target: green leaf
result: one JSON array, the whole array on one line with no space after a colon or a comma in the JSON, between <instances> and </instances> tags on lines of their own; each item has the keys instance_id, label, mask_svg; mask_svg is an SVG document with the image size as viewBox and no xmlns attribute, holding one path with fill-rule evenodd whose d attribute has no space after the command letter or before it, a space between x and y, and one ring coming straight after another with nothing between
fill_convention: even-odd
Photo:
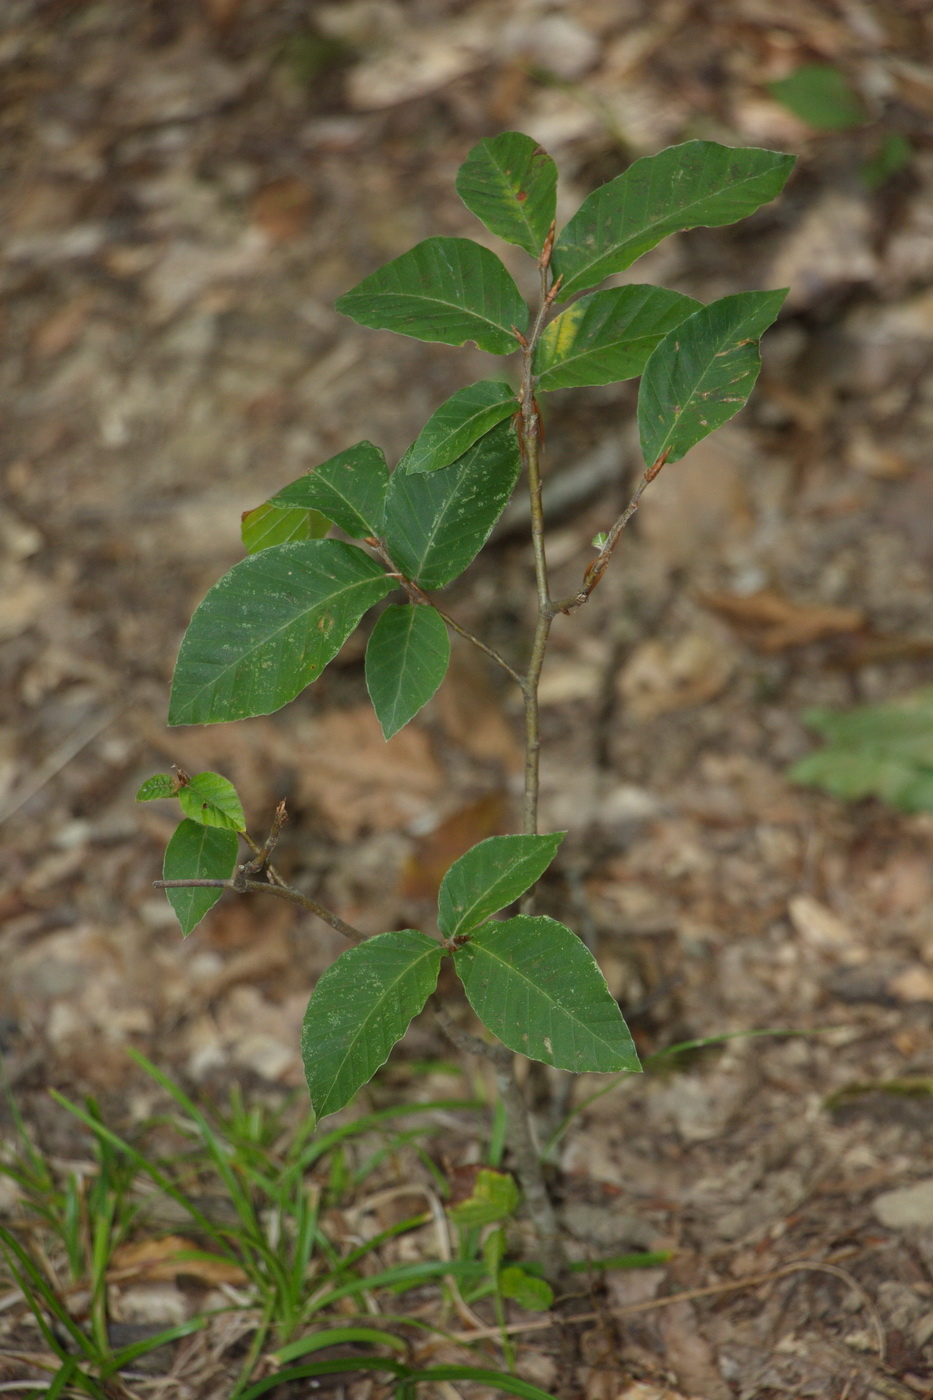
<instances>
[{"instance_id":1,"label":"green leaf","mask_svg":"<svg viewBox=\"0 0 933 1400\"><path fill-rule=\"evenodd\" d=\"M508 242L519 245L536 258L541 252L556 213L557 168L552 158L532 138L517 132L506 132L479 142L470 153L456 176L456 189L463 202L491 232Z\"/></svg>"},{"instance_id":2,"label":"green leaf","mask_svg":"<svg viewBox=\"0 0 933 1400\"><path fill-rule=\"evenodd\" d=\"M534 354L534 370L540 390L608 384L641 374L650 355L666 334L702 306L699 301L669 290L645 285L634 285L595 292L573 303L545 328Z\"/></svg>"},{"instance_id":3,"label":"green leaf","mask_svg":"<svg viewBox=\"0 0 933 1400\"><path fill-rule=\"evenodd\" d=\"M483 546L510 497L522 466L517 435L509 421L496 426L449 466L427 474L393 473L386 502L385 543L393 562L409 578L430 589L443 587L461 574Z\"/></svg>"},{"instance_id":4,"label":"green leaf","mask_svg":"<svg viewBox=\"0 0 933 1400\"><path fill-rule=\"evenodd\" d=\"M804 715L805 722L827 740L829 746L802 759L792 766L789 775L794 782L822 788L842 800L855 800L875 796L904 812L933 811L933 689L927 688L893 701L840 711L822 708L809 710Z\"/></svg>"},{"instance_id":5,"label":"green leaf","mask_svg":"<svg viewBox=\"0 0 933 1400\"><path fill-rule=\"evenodd\" d=\"M529 1273L518 1265L509 1265L502 1269L498 1277L498 1289L502 1296L514 1300L520 1307L534 1311L546 1311L551 1307L554 1297L553 1291L546 1281Z\"/></svg>"},{"instance_id":6,"label":"green leaf","mask_svg":"<svg viewBox=\"0 0 933 1400\"><path fill-rule=\"evenodd\" d=\"M471 340L482 350L505 356L518 348L512 328L525 329L529 311L512 277L495 254L466 238L437 237L426 240L378 270L336 301L336 309L365 326L390 330L422 340L461 346Z\"/></svg>"},{"instance_id":7,"label":"green leaf","mask_svg":"<svg viewBox=\"0 0 933 1400\"><path fill-rule=\"evenodd\" d=\"M824 130L847 130L865 123L868 116L867 111L846 77L837 67L824 64L809 64L797 69L787 77L768 84L769 92L780 104L813 127Z\"/></svg>"},{"instance_id":8,"label":"green leaf","mask_svg":"<svg viewBox=\"0 0 933 1400\"><path fill-rule=\"evenodd\" d=\"M761 369L757 339L776 318L787 293L787 288L775 291L739 293L721 298L693 314L664 338L647 362L639 390L638 419L644 461L650 466L665 452L669 463L677 461L693 446L734 416L745 404Z\"/></svg>"},{"instance_id":9,"label":"green leaf","mask_svg":"<svg viewBox=\"0 0 933 1400\"><path fill-rule=\"evenodd\" d=\"M441 884L438 897L438 920L441 931L449 940L464 935L513 902L529 889L551 864L565 832L543 835L510 835L490 837L478 843L450 867Z\"/></svg>"},{"instance_id":10,"label":"green leaf","mask_svg":"<svg viewBox=\"0 0 933 1400\"><path fill-rule=\"evenodd\" d=\"M905 168L913 158L914 150L909 140L898 133L887 133L876 151L862 166L860 173L863 181L869 189L874 190L879 188L891 177Z\"/></svg>"},{"instance_id":11,"label":"green leaf","mask_svg":"<svg viewBox=\"0 0 933 1400\"><path fill-rule=\"evenodd\" d=\"M436 986L442 952L439 943L411 929L380 934L343 953L320 977L306 1009L301 1038L301 1050L313 1108L318 1119L343 1107L384 1062Z\"/></svg>"},{"instance_id":12,"label":"green leaf","mask_svg":"<svg viewBox=\"0 0 933 1400\"><path fill-rule=\"evenodd\" d=\"M557 239L551 263L552 271L564 277L558 294L560 301L621 271L670 234L699 226L720 226L740 220L780 193L796 158L779 152L753 148L731 148L707 141L690 141L637 160L622 174L589 195Z\"/></svg>"},{"instance_id":13,"label":"green leaf","mask_svg":"<svg viewBox=\"0 0 933 1400\"><path fill-rule=\"evenodd\" d=\"M242 514L241 535L244 546L250 555L275 545L301 540L324 537L331 527L331 521L318 512L297 508L279 508L270 501Z\"/></svg>"},{"instance_id":14,"label":"green leaf","mask_svg":"<svg viewBox=\"0 0 933 1400\"><path fill-rule=\"evenodd\" d=\"M163 878L167 880L186 879L228 879L233 875L238 849L237 837L234 831L205 825L185 818L179 825L169 841L164 857ZM188 935L221 897L223 890L218 888L175 888L164 891L178 919L184 936Z\"/></svg>"},{"instance_id":15,"label":"green leaf","mask_svg":"<svg viewBox=\"0 0 933 1400\"><path fill-rule=\"evenodd\" d=\"M631 1036L596 962L580 939L567 927L547 917L518 916L507 921L486 923L452 954L468 998L480 1021L510 1049L571 1072L639 1071L640 1066Z\"/></svg>"},{"instance_id":16,"label":"green leaf","mask_svg":"<svg viewBox=\"0 0 933 1400\"><path fill-rule=\"evenodd\" d=\"M272 712L287 703L319 675L353 631L365 611L392 590L393 582L379 565L356 546L330 539L306 541L273 547L242 560L209 591L194 615L182 643L174 675L169 715L170 725L223 722Z\"/></svg>"},{"instance_id":17,"label":"green leaf","mask_svg":"<svg viewBox=\"0 0 933 1400\"><path fill-rule=\"evenodd\" d=\"M240 831L245 830L245 817L236 789L229 780L213 772L207 771L189 778L187 782L179 787L177 794L179 802L186 816L202 825Z\"/></svg>"},{"instance_id":18,"label":"green leaf","mask_svg":"<svg viewBox=\"0 0 933 1400\"><path fill-rule=\"evenodd\" d=\"M455 393L430 418L417 439L401 458L396 471L415 473L432 471L448 466L499 422L515 413L519 407L514 390L504 382L480 381Z\"/></svg>"},{"instance_id":19,"label":"green leaf","mask_svg":"<svg viewBox=\"0 0 933 1400\"><path fill-rule=\"evenodd\" d=\"M145 780L138 790L135 801L142 802L174 797L176 795L177 781L169 775L160 774Z\"/></svg>"},{"instance_id":20,"label":"green leaf","mask_svg":"<svg viewBox=\"0 0 933 1400\"><path fill-rule=\"evenodd\" d=\"M446 624L433 608L423 605L401 604L388 607L378 619L367 645L365 664L366 684L385 738L389 739L411 719L435 693L446 673L451 649Z\"/></svg>"},{"instance_id":21,"label":"green leaf","mask_svg":"<svg viewBox=\"0 0 933 1400\"><path fill-rule=\"evenodd\" d=\"M284 488L271 498L270 505L300 507L321 512L355 539L381 535L385 499L389 480L388 468L383 452L369 441L362 441L336 455Z\"/></svg>"},{"instance_id":22,"label":"green leaf","mask_svg":"<svg viewBox=\"0 0 933 1400\"><path fill-rule=\"evenodd\" d=\"M491 1224L511 1218L517 1209L519 1198L519 1191L514 1179L509 1173L482 1167L478 1172L472 1191L468 1197L449 1208L448 1214L460 1227L467 1228Z\"/></svg>"}]
</instances>

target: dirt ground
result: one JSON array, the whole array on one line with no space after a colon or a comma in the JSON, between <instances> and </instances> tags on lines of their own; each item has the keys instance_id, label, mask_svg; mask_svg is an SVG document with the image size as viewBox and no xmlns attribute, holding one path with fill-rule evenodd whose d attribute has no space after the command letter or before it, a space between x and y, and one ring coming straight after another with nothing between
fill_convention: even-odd
<instances>
[{"instance_id":1,"label":"dirt ground","mask_svg":"<svg viewBox=\"0 0 933 1400\"><path fill-rule=\"evenodd\" d=\"M656 483L590 605L557 627L544 681L543 829L570 829L541 906L579 929L596 951L645 1056L683 1040L761 1028L817 1034L732 1040L670 1070L631 1078L581 1113L562 1143L554 1180L575 1252L671 1248L667 1267L609 1276L602 1322L584 1335L580 1397L899 1400L933 1394L933 814L902 816L873 801L847 806L789 783L786 769L813 744L800 716L807 706L894 697L933 680L933 12L926 0L409 0L201 0L7 0L0 11L3 501L0 517L0 1037L14 1094L41 1139L67 1156L67 1133L44 1090L95 1094L116 1124L152 1105L125 1048L138 1045L198 1094L223 1097L232 1081L267 1097L302 1082L297 1036L310 985L342 945L328 929L273 901L225 901L185 943L154 880L173 821L162 806L134 806L138 783L173 764L223 772L237 784L258 837L283 796L291 813L279 862L292 880L366 930L424 925L439 874L464 846L513 824L521 761L516 698L464 643L435 702L386 746L365 699L361 643L352 642L309 693L280 715L210 730L166 729L167 684L183 627L206 588L240 556L239 514L341 447L369 437L394 461L449 392L498 368L483 355L363 331L333 311L337 294L429 234L485 236L452 191L456 169L477 139L507 128L532 133L559 162L562 215L634 157L694 136L799 152L787 194L743 225L668 239L632 273L705 299L748 288L791 286L750 408ZM639 472L631 385L551 394L546 406L551 550L558 594L570 591ZM449 610L516 659L525 649L534 582L519 510L449 595ZM816 131L774 102L766 84L812 61L837 65L862 97L865 121L844 131ZM362 1102L468 1092L450 1072L408 1068L451 1053L424 1017ZM907 162L879 183L870 164L892 135L909 141ZM547 1387L553 1363L533 1333L520 1352L524 1375ZM480 1150L474 1124L442 1149L464 1163ZM593 1076L575 1086L580 1101L605 1082Z\"/></svg>"}]
</instances>

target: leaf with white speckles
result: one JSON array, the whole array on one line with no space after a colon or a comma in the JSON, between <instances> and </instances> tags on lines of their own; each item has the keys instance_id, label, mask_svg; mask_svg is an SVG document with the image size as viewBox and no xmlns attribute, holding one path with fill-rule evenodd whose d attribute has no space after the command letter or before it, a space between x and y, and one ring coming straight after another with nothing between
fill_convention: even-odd
<instances>
[{"instance_id":1,"label":"leaf with white speckles","mask_svg":"<svg viewBox=\"0 0 933 1400\"><path fill-rule=\"evenodd\" d=\"M182 643L174 674L169 714L170 725L215 723L270 713L280 708L318 677L355 628L364 613L395 587L381 566L359 548L335 539L295 542L266 549L241 561L213 586L195 612Z\"/></svg>"},{"instance_id":2,"label":"leaf with white speckles","mask_svg":"<svg viewBox=\"0 0 933 1400\"><path fill-rule=\"evenodd\" d=\"M480 927L452 956L472 1007L484 1025L510 1049L553 1066L575 1072L639 1071L640 1066L632 1038L594 957L569 928L547 917L518 916L502 922L490 922Z\"/></svg>"},{"instance_id":3,"label":"leaf with white speckles","mask_svg":"<svg viewBox=\"0 0 933 1400\"><path fill-rule=\"evenodd\" d=\"M436 987L443 948L438 942L417 931L409 929L380 934L343 953L319 979L307 1008L302 1029L301 1052L314 1110L318 1119L343 1107L383 1063Z\"/></svg>"},{"instance_id":4,"label":"leaf with white speckles","mask_svg":"<svg viewBox=\"0 0 933 1400\"><path fill-rule=\"evenodd\" d=\"M460 575L481 549L507 503L518 478L521 465L517 434L511 422L503 422L488 432L451 465L430 473L414 474L397 470L391 478L385 510L385 540L389 555L406 576L429 589L441 588Z\"/></svg>"},{"instance_id":5,"label":"leaf with white speckles","mask_svg":"<svg viewBox=\"0 0 933 1400\"><path fill-rule=\"evenodd\" d=\"M721 298L688 317L662 340L648 361L640 384L637 414L644 460L650 466L664 453L668 462L678 461L689 449L732 418L746 403L760 371L759 337L777 317L788 289L774 291L740 293Z\"/></svg>"}]
</instances>

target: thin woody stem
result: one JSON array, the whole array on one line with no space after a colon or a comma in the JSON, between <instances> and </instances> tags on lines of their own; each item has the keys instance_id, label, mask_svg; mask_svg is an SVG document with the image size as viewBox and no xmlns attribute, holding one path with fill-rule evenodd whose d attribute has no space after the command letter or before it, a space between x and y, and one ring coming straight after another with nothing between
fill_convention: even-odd
<instances>
[{"instance_id":1,"label":"thin woody stem","mask_svg":"<svg viewBox=\"0 0 933 1400\"><path fill-rule=\"evenodd\" d=\"M528 1213L532 1221L541 1250L541 1262L548 1280L555 1285L560 1284L567 1272L567 1261L554 1208L549 1196L541 1167L540 1155L526 1101L516 1078L513 1053L501 1044L490 1044L458 1026L436 997L432 1003L441 1028L454 1045L463 1052L485 1058L493 1064L506 1115L509 1144Z\"/></svg>"},{"instance_id":2,"label":"thin woody stem","mask_svg":"<svg viewBox=\"0 0 933 1400\"><path fill-rule=\"evenodd\" d=\"M209 888L228 889L237 893L267 893L297 905L312 913L353 943L362 942L367 936L339 916L299 890L280 882L274 883L249 879L241 871L229 879L193 879L161 880L153 882L154 888L166 889L177 888Z\"/></svg>"},{"instance_id":3,"label":"thin woody stem","mask_svg":"<svg viewBox=\"0 0 933 1400\"><path fill-rule=\"evenodd\" d=\"M656 477L666 462L667 453L663 453L644 473L628 505L612 526L599 553L586 570L581 588L578 592L552 604L554 611L568 614L585 604L605 573L620 535L636 511L645 489Z\"/></svg>"},{"instance_id":4,"label":"thin woody stem","mask_svg":"<svg viewBox=\"0 0 933 1400\"><path fill-rule=\"evenodd\" d=\"M418 585L404 576L396 567L382 544L374 538L369 538L367 542L408 595L411 603L431 606L449 627L495 662L520 687L524 685L523 678L495 649L488 645L458 622L449 614L438 606Z\"/></svg>"}]
</instances>

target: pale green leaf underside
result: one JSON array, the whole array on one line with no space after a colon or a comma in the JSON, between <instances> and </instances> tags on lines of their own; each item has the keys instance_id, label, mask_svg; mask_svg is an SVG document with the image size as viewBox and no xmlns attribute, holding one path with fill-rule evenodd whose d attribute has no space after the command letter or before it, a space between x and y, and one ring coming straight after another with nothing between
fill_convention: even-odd
<instances>
[{"instance_id":1,"label":"pale green leaf underside","mask_svg":"<svg viewBox=\"0 0 933 1400\"><path fill-rule=\"evenodd\" d=\"M411 929L381 934L342 954L320 977L308 1005L302 1029L301 1052L314 1111L318 1119L343 1107L380 1067L436 986L442 950L437 942Z\"/></svg>"},{"instance_id":2,"label":"pale green leaf underside","mask_svg":"<svg viewBox=\"0 0 933 1400\"><path fill-rule=\"evenodd\" d=\"M236 790L231 782L217 773L207 771L190 778L187 783L179 787L177 796L185 816L204 825L238 831L245 830L245 816Z\"/></svg>"},{"instance_id":3,"label":"pale green leaf underside","mask_svg":"<svg viewBox=\"0 0 933 1400\"><path fill-rule=\"evenodd\" d=\"M506 132L479 142L470 153L457 174L456 189L463 202L489 230L506 241L520 246L536 258L540 254L556 212L557 168L552 158L531 138L519 132Z\"/></svg>"},{"instance_id":4,"label":"pale green leaf underside","mask_svg":"<svg viewBox=\"0 0 933 1400\"><path fill-rule=\"evenodd\" d=\"M517 411L518 407L515 391L505 382L481 381L456 392L435 411L413 444L407 450L399 462L397 470L412 473L419 473L437 470L451 464L481 437L497 424Z\"/></svg>"},{"instance_id":5,"label":"pale green leaf underside","mask_svg":"<svg viewBox=\"0 0 933 1400\"><path fill-rule=\"evenodd\" d=\"M329 539L298 542L274 547L243 559L209 591L194 615L182 643L174 675L168 720L171 725L221 722L269 713L280 708L314 680L338 651L366 611L394 586L381 567L358 547Z\"/></svg>"},{"instance_id":6,"label":"pale green leaf underside","mask_svg":"<svg viewBox=\"0 0 933 1400\"><path fill-rule=\"evenodd\" d=\"M648 360L639 388L638 421L644 460L650 466L665 452L669 463L679 460L689 449L734 416L745 405L760 370L758 338L777 317L788 290L784 290L740 293L719 299L689 317L666 336Z\"/></svg>"},{"instance_id":7,"label":"pale green leaf underside","mask_svg":"<svg viewBox=\"0 0 933 1400\"><path fill-rule=\"evenodd\" d=\"M382 450L368 441L362 441L330 458L271 497L270 505L301 507L321 512L355 539L379 535L382 529L384 505L389 478L388 468Z\"/></svg>"},{"instance_id":8,"label":"pale green leaf underside","mask_svg":"<svg viewBox=\"0 0 933 1400\"><path fill-rule=\"evenodd\" d=\"M332 522L317 511L288 507L280 507L271 502L267 502L243 514L241 525L241 537L247 552L252 554L275 545L313 538L322 538L328 533Z\"/></svg>"},{"instance_id":9,"label":"pale green leaf underside","mask_svg":"<svg viewBox=\"0 0 933 1400\"><path fill-rule=\"evenodd\" d=\"M564 275L558 299L596 284L611 274L620 272L670 234L699 226L720 226L740 220L780 193L796 158L779 152L753 148L731 148L707 141L691 141L635 161L624 173L589 195L558 237L552 259L552 272Z\"/></svg>"},{"instance_id":10,"label":"pale green leaf underside","mask_svg":"<svg viewBox=\"0 0 933 1400\"><path fill-rule=\"evenodd\" d=\"M481 349L496 354L509 354L518 347L511 327L524 330L528 317L528 309L512 277L494 253L466 238L437 237L426 240L378 270L336 301L336 309L367 327L390 330L422 340L461 346L471 340Z\"/></svg>"},{"instance_id":11,"label":"pale green leaf underside","mask_svg":"<svg viewBox=\"0 0 933 1400\"><path fill-rule=\"evenodd\" d=\"M144 781L137 792L135 800L141 802L163 799L175 796L177 788L176 782L170 775L158 774Z\"/></svg>"},{"instance_id":12,"label":"pale green leaf underside","mask_svg":"<svg viewBox=\"0 0 933 1400\"><path fill-rule=\"evenodd\" d=\"M594 958L579 938L563 925L547 917L518 916L505 922L483 924L452 956L472 1007L485 1026L511 1050L573 1072L637 1071L640 1066L631 1036Z\"/></svg>"},{"instance_id":13,"label":"pale green leaf underside","mask_svg":"<svg viewBox=\"0 0 933 1400\"><path fill-rule=\"evenodd\" d=\"M365 662L366 684L385 739L389 739L411 719L435 693L445 676L450 656L450 641L446 625L434 608L422 605L402 604L389 606L377 620L367 646Z\"/></svg>"},{"instance_id":14,"label":"pale green leaf underside","mask_svg":"<svg viewBox=\"0 0 933 1400\"><path fill-rule=\"evenodd\" d=\"M510 497L521 467L517 435L510 423L501 423L481 438L457 461L435 472L416 474L395 472L391 479L386 503L385 542L393 562L409 578L430 589L443 587L461 574L483 546Z\"/></svg>"},{"instance_id":15,"label":"pale green leaf underside","mask_svg":"<svg viewBox=\"0 0 933 1400\"><path fill-rule=\"evenodd\" d=\"M669 331L702 306L699 301L670 290L642 284L597 291L574 302L546 327L535 350L534 367L539 390L607 384L640 375L651 353Z\"/></svg>"},{"instance_id":16,"label":"pale green leaf underside","mask_svg":"<svg viewBox=\"0 0 933 1400\"><path fill-rule=\"evenodd\" d=\"M189 879L229 879L234 871L238 849L237 837L234 831L205 825L186 818L178 826L169 841L165 853L162 876L166 880ZM169 888L164 892L180 923L183 935L187 936L221 897L223 889L209 888Z\"/></svg>"},{"instance_id":17,"label":"pale green leaf underside","mask_svg":"<svg viewBox=\"0 0 933 1400\"><path fill-rule=\"evenodd\" d=\"M543 835L510 835L491 837L475 845L452 865L443 879L438 896L438 920L441 931L449 939L465 934L513 902L528 890L550 865L563 838L564 832Z\"/></svg>"}]
</instances>

